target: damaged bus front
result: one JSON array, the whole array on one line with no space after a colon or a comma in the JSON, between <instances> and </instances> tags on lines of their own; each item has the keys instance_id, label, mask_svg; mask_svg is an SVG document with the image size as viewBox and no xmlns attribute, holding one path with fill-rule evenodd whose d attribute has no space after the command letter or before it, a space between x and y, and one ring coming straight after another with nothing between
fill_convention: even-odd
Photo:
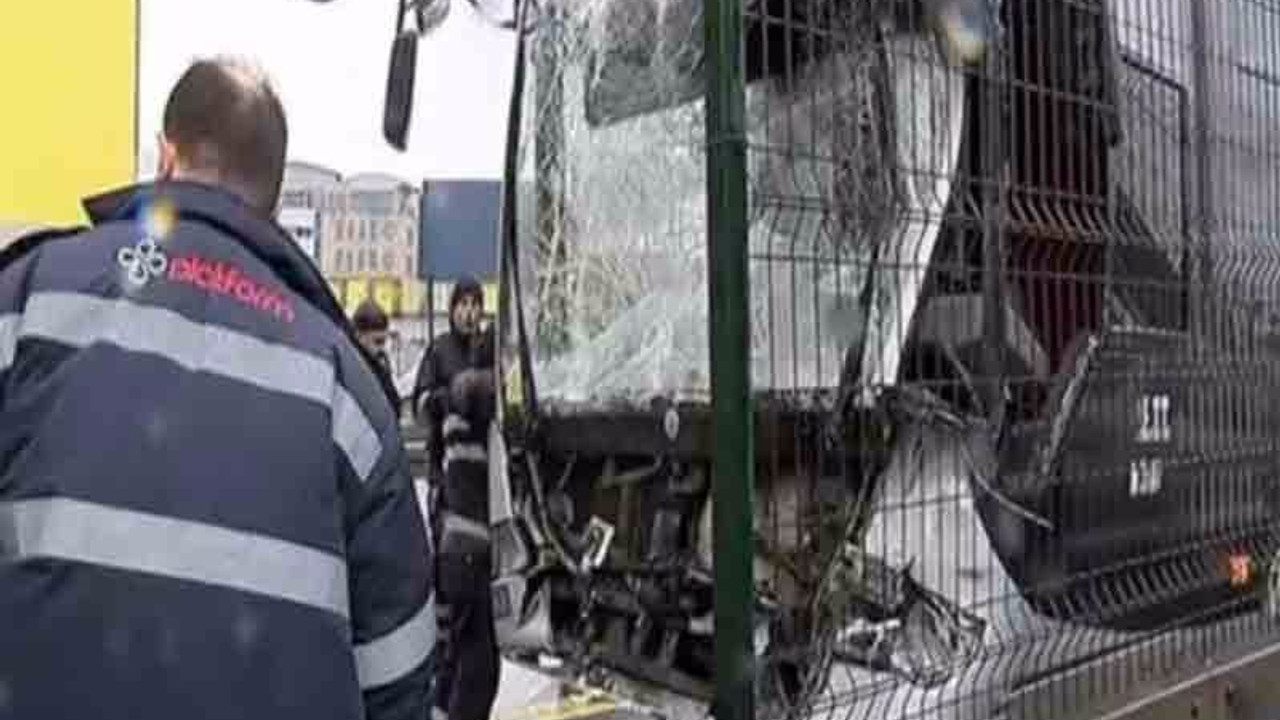
<instances>
[{"instance_id":1,"label":"damaged bus front","mask_svg":"<svg viewBox=\"0 0 1280 720\"><path fill-rule=\"evenodd\" d=\"M1268 105L1280 68L1241 2L1210 11L1190 0L1153 4L1133 0L744 0L750 275L756 474L754 543L761 699L769 709L799 712L848 695L944 700L985 684L1005 694L1147 639L1245 612L1259 600L1258 578L1276 547L1275 402L1271 256L1213 219L1247 216L1257 237L1276 229L1275 170L1265 155L1224 160L1223 146L1247 146L1280 129ZM497 533L499 634L509 655L554 653L576 670L644 683L696 701L712 697L711 482L710 454L706 143L703 59L702 4L691 0L545 0L523 4L509 27L522 33L509 154L500 336L506 395L492 442L491 515Z\"/></svg>"}]
</instances>

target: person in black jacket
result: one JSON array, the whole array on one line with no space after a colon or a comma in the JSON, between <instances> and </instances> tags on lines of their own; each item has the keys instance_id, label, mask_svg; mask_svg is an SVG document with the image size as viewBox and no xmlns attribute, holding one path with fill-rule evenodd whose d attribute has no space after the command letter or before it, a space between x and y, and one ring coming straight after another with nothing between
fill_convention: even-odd
<instances>
[{"instance_id":1,"label":"person in black jacket","mask_svg":"<svg viewBox=\"0 0 1280 720\"><path fill-rule=\"evenodd\" d=\"M483 311L483 288L474 278L464 277L454 284L449 303L449 330L435 339L422 358L414 387L413 406L416 417L424 424L439 423L445 413L445 402L450 384L456 375L467 369L490 370L494 364L493 327L482 327Z\"/></svg>"},{"instance_id":2,"label":"person in black jacket","mask_svg":"<svg viewBox=\"0 0 1280 720\"><path fill-rule=\"evenodd\" d=\"M464 277L456 282L451 293L448 318L449 330L435 339L423 355L415 381L412 402L414 416L420 425L426 428L430 469L438 475L441 470L444 450L443 421L448 413L448 401L452 381L464 371L491 371L494 365L494 338L492 326L483 327L483 288L474 278Z\"/></svg>"},{"instance_id":3,"label":"person in black jacket","mask_svg":"<svg viewBox=\"0 0 1280 720\"><path fill-rule=\"evenodd\" d=\"M394 377L387 345L390 338L390 322L386 313L374 298L365 298L353 313L352 322L358 340L364 348L374 367L394 408L400 409L400 397L395 385Z\"/></svg>"},{"instance_id":4,"label":"person in black jacket","mask_svg":"<svg viewBox=\"0 0 1280 720\"><path fill-rule=\"evenodd\" d=\"M440 652L436 667L433 720L488 720L501 674L492 613L487 442L495 408L493 331L479 328L484 303L481 286L470 278L456 283L449 305L450 330L435 341L424 356L415 388L415 403L420 420L429 427L432 466L437 466L436 480L438 503L435 515L437 543L438 623L442 633Z\"/></svg>"},{"instance_id":5,"label":"person in black jacket","mask_svg":"<svg viewBox=\"0 0 1280 720\"><path fill-rule=\"evenodd\" d=\"M220 60L195 62L178 81L165 108L158 180L86 200L91 229L29 236L0 255L0 718L126 717L141 720L252 718L280 720L406 720L427 714L436 634L432 548L413 488L396 418L328 285L270 215L280 194L288 132L283 109L267 81L248 65Z\"/></svg>"}]
</instances>

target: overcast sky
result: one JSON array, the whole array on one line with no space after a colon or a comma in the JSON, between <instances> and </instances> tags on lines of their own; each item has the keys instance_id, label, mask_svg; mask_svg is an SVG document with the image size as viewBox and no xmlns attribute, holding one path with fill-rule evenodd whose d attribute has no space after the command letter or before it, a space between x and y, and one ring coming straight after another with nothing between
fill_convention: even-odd
<instances>
[{"instance_id":1,"label":"overcast sky","mask_svg":"<svg viewBox=\"0 0 1280 720\"><path fill-rule=\"evenodd\" d=\"M398 153L381 140L382 108L391 39L394 29L396 0L338 0L322 5L303 0L141 0L139 105L140 173L148 177L155 166L154 145L167 92L193 57L215 54L236 54L256 59L276 81L290 120L290 158L327 165L344 174L372 171L388 172L412 181L424 178L500 178L513 36L484 23L464 0L453 0L449 19L419 45L414 117L407 152Z\"/></svg>"}]
</instances>

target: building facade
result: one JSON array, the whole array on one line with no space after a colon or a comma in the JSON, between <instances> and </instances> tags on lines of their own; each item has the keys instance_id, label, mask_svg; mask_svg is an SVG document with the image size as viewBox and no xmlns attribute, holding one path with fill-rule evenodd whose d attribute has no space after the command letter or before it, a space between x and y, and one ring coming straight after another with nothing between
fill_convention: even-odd
<instances>
[{"instance_id":1,"label":"building facade","mask_svg":"<svg viewBox=\"0 0 1280 720\"><path fill-rule=\"evenodd\" d=\"M280 211L277 218L279 225L286 230L295 242L312 261L318 264L319 215L317 210L304 207L283 207Z\"/></svg>"},{"instance_id":2,"label":"building facade","mask_svg":"<svg viewBox=\"0 0 1280 720\"><path fill-rule=\"evenodd\" d=\"M286 170L281 215L295 217L302 211L314 211L316 234L314 256L322 273L330 282L348 312L371 294L388 313L396 316L421 314L425 289L419 278L419 247L421 191L416 185L388 175L366 174L345 178L330 169L308 163L290 162Z\"/></svg>"}]
</instances>

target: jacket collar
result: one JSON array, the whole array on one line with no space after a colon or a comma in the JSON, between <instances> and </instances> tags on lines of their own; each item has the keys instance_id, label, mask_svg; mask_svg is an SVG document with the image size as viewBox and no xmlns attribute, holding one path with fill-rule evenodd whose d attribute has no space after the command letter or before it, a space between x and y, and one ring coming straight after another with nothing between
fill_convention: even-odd
<instances>
[{"instance_id":1,"label":"jacket collar","mask_svg":"<svg viewBox=\"0 0 1280 720\"><path fill-rule=\"evenodd\" d=\"M155 199L167 198L181 217L200 221L217 226L259 254L264 254L276 260L297 260L291 250L300 255L282 228L229 192L209 185L186 181L168 181L161 183L142 183L116 189L84 199L83 206L91 222L96 226L110 221L135 218L141 208Z\"/></svg>"}]
</instances>

